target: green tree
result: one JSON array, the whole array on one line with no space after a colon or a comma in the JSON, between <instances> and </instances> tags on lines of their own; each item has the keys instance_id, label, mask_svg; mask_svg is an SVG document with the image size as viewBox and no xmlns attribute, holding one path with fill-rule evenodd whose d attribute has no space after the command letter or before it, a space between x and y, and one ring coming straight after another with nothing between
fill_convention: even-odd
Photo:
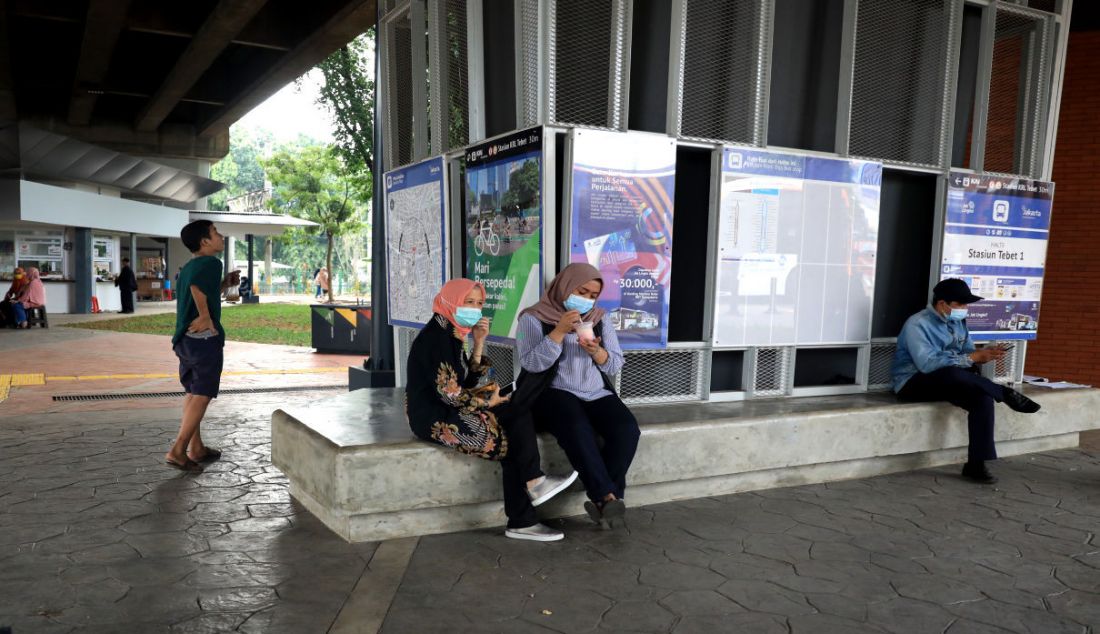
<instances>
[{"instance_id":1,"label":"green tree","mask_svg":"<svg viewBox=\"0 0 1100 634\"><path fill-rule=\"evenodd\" d=\"M208 209L223 211L228 209L227 200L246 193L262 189L265 183L265 175L260 160L274 149L275 144L273 134L266 130L260 130L234 126L230 134L230 150L226 157L213 166L211 170L211 178L226 184L226 188L208 197Z\"/></svg>"},{"instance_id":2,"label":"green tree","mask_svg":"<svg viewBox=\"0 0 1100 634\"><path fill-rule=\"evenodd\" d=\"M318 103L328 111L333 118L335 145L338 153L357 178L369 180L374 166L374 28L372 28L333 53L316 67L324 75Z\"/></svg>"},{"instance_id":3,"label":"green tree","mask_svg":"<svg viewBox=\"0 0 1100 634\"><path fill-rule=\"evenodd\" d=\"M356 191L363 184L356 182L334 148L318 146L308 146L297 151L281 150L262 163L273 186L272 208L285 210L291 214L318 223L313 230L322 234L326 240L325 263L334 278L333 255L334 241L336 237L360 231L363 223L363 210L359 201L369 198L370 192ZM333 301L332 284L327 299Z\"/></svg>"},{"instance_id":4,"label":"green tree","mask_svg":"<svg viewBox=\"0 0 1100 634\"><path fill-rule=\"evenodd\" d=\"M528 160L518 169L512 172L509 177L509 187L502 197L501 202L502 210L505 214L518 215L522 209L528 209L537 205L538 201L540 182L539 168L537 162L533 160Z\"/></svg>"}]
</instances>

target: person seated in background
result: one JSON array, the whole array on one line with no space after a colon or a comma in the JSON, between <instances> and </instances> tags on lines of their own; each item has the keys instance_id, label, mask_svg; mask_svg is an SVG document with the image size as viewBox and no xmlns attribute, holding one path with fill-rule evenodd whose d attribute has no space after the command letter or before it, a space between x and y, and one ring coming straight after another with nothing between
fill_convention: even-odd
<instances>
[{"instance_id":1,"label":"person seated in background","mask_svg":"<svg viewBox=\"0 0 1100 634\"><path fill-rule=\"evenodd\" d=\"M12 308L14 315L14 320L17 328L28 328L27 310L45 306L46 299L44 286L40 278L39 269L30 266L26 271L27 283L19 292L12 303Z\"/></svg>"},{"instance_id":2,"label":"person seated in background","mask_svg":"<svg viewBox=\"0 0 1100 634\"><path fill-rule=\"evenodd\" d=\"M894 392L904 401L947 401L967 411L969 436L968 459L962 470L963 479L990 485L998 480L989 471L985 463L997 458L994 440L994 402L1003 402L1016 412L1033 413L1040 409L1040 405L1017 391L989 380L978 373L978 365L1003 358L1005 350L997 347L977 349L971 338L966 324L967 306L984 298L973 294L966 283L959 279L946 279L935 285L930 306L908 318L898 338L892 371Z\"/></svg>"},{"instance_id":3,"label":"person seated in background","mask_svg":"<svg viewBox=\"0 0 1100 634\"><path fill-rule=\"evenodd\" d=\"M13 306L15 299L27 284L27 279L23 268L17 266L13 272L13 282L0 303L0 327L16 326L16 324Z\"/></svg>"}]
</instances>

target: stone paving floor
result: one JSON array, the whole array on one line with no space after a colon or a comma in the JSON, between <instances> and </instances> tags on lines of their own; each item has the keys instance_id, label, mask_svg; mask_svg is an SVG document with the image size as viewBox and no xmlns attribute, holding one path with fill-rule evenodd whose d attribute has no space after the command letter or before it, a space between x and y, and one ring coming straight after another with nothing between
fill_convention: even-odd
<instances>
[{"instance_id":1,"label":"stone paving floor","mask_svg":"<svg viewBox=\"0 0 1100 634\"><path fill-rule=\"evenodd\" d=\"M993 488L964 483L948 468L828 484L796 487L631 509L628 529L603 533L577 518L564 521L567 541L534 547L502 538L493 530L421 538L385 622L384 632L560 632L617 631L690 633L735 632L787 633L864 632L972 634L1094 632L1100 627L1100 442L1086 448L1011 458L995 466L1002 481Z\"/></svg>"},{"instance_id":2,"label":"stone paving floor","mask_svg":"<svg viewBox=\"0 0 1100 634\"><path fill-rule=\"evenodd\" d=\"M958 634L1093 632L1100 628L1100 442L1092 435L1084 448L1011 458L994 466L1002 482L992 488L963 483L951 468L657 505L630 510L628 529L601 532L577 517L553 522L568 532L564 542L540 544L506 540L497 529L419 538L381 628L385 633L476 632L926 632ZM269 412L283 404L324 398L321 392L223 397L212 406L203 436L227 455L201 475L184 474L162 466L161 457L177 426L177 407L5 416L0 410L0 625L12 624L16 634L32 632L327 632L349 600L369 565L377 544L346 544L290 499L285 478L270 465Z\"/></svg>"}]
</instances>

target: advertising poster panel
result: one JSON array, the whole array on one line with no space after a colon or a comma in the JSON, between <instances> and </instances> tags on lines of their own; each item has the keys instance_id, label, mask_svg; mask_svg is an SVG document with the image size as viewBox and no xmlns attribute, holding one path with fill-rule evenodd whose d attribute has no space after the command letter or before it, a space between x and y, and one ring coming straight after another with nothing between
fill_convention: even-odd
<instances>
[{"instance_id":1,"label":"advertising poster panel","mask_svg":"<svg viewBox=\"0 0 1100 634\"><path fill-rule=\"evenodd\" d=\"M713 340L714 346L727 347L866 343L870 340L872 303L874 291L882 165L874 162L826 158L725 147L722 154Z\"/></svg>"},{"instance_id":2,"label":"advertising poster panel","mask_svg":"<svg viewBox=\"0 0 1100 634\"><path fill-rule=\"evenodd\" d=\"M541 225L542 221L541 192L542 172L541 168L542 128L533 128L469 148L466 153L466 189L464 205L464 221L466 248L465 277L481 282L486 288L487 296L483 314L491 319L490 336L495 339L515 339L518 311L538 300L541 290Z\"/></svg>"},{"instance_id":3,"label":"advertising poster panel","mask_svg":"<svg viewBox=\"0 0 1100 634\"><path fill-rule=\"evenodd\" d=\"M388 172L384 175L385 193L385 217L389 313L389 324L420 328L432 317L432 301L446 279L446 200L444 178L444 162L441 156Z\"/></svg>"},{"instance_id":4,"label":"advertising poster panel","mask_svg":"<svg viewBox=\"0 0 1100 634\"><path fill-rule=\"evenodd\" d=\"M570 262L588 262L600 270L605 284L597 304L608 311L623 349L649 349L666 347L668 338L668 318L673 246L673 211L676 153L675 141L668 137L644 133L624 133L577 129L572 132L572 185L570 227Z\"/></svg>"},{"instance_id":5,"label":"advertising poster panel","mask_svg":"<svg viewBox=\"0 0 1100 634\"><path fill-rule=\"evenodd\" d=\"M1018 178L953 172L949 175L940 278L960 278L967 282L975 294L984 297L984 301L970 305L967 324L975 340L1036 339L1039 311L1051 217L1054 183Z\"/></svg>"}]
</instances>

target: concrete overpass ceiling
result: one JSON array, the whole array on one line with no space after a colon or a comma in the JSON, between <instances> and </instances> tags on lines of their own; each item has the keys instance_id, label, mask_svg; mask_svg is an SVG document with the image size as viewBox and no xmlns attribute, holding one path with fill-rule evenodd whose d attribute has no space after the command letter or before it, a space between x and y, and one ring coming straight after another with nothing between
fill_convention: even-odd
<instances>
[{"instance_id":1,"label":"concrete overpass ceiling","mask_svg":"<svg viewBox=\"0 0 1100 634\"><path fill-rule=\"evenodd\" d=\"M191 0L184 2L155 0L0 0L0 119L19 119L35 126L125 152L153 156L219 159L228 151L227 126L375 23L375 0Z\"/></svg>"}]
</instances>

